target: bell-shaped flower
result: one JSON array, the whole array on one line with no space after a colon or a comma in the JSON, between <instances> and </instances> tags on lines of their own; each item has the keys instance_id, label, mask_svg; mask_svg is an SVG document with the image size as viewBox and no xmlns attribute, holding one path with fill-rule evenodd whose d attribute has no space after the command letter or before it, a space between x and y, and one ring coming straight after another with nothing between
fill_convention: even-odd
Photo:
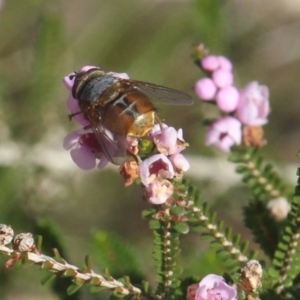
<instances>
[{"instance_id":1,"label":"bell-shaped flower","mask_svg":"<svg viewBox=\"0 0 300 300\"><path fill-rule=\"evenodd\" d=\"M165 155L161 154L156 154L144 160L139 166L139 171L142 183L147 187L150 183L152 183L158 176L162 179L173 178L174 176L174 169L172 164L168 158Z\"/></svg>"},{"instance_id":2,"label":"bell-shaped flower","mask_svg":"<svg viewBox=\"0 0 300 300\"><path fill-rule=\"evenodd\" d=\"M238 106L236 112L237 117L243 124L251 126L261 126L267 123L267 118L269 114L270 110L269 99L269 91L267 86L259 85L257 81L253 81L246 85L240 92L239 101Z\"/></svg>"},{"instance_id":3,"label":"bell-shaped flower","mask_svg":"<svg viewBox=\"0 0 300 300\"><path fill-rule=\"evenodd\" d=\"M178 153L171 155L169 158L173 165L177 174L182 174L182 173L187 171L190 167L190 165L187 159L180 153Z\"/></svg>"},{"instance_id":4,"label":"bell-shaped flower","mask_svg":"<svg viewBox=\"0 0 300 300\"><path fill-rule=\"evenodd\" d=\"M223 277L218 275L210 274L205 277L200 281L199 286L195 294L195 300L235 300L237 295L237 291L234 287L230 286L225 282Z\"/></svg>"},{"instance_id":5,"label":"bell-shaped flower","mask_svg":"<svg viewBox=\"0 0 300 300\"><path fill-rule=\"evenodd\" d=\"M108 161L103 152L94 134L91 129L85 130L86 129L81 129L76 131L69 133L64 139L63 145L65 150L69 150L71 149L70 153L73 160L77 165L80 169L88 170L93 168L97 165L98 168L103 168L107 165ZM97 160L101 161L97 164Z\"/></svg>"},{"instance_id":6,"label":"bell-shaped flower","mask_svg":"<svg viewBox=\"0 0 300 300\"><path fill-rule=\"evenodd\" d=\"M217 120L212 124L207 132L206 137L206 145L213 145L219 149L223 151L228 152L233 145L239 145L242 140L242 127L240 122L236 119L230 116L226 116Z\"/></svg>"},{"instance_id":7,"label":"bell-shaped flower","mask_svg":"<svg viewBox=\"0 0 300 300\"><path fill-rule=\"evenodd\" d=\"M170 155L181 152L183 150L184 150L187 145L184 140L183 137L183 133L181 128L177 132L176 129L172 127L168 127L168 126L164 124L160 125L161 124L156 124L151 131L150 134L156 146L157 150L161 153L166 155Z\"/></svg>"},{"instance_id":8,"label":"bell-shaped flower","mask_svg":"<svg viewBox=\"0 0 300 300\"><path fill-rule=\"evenodd\" d=\"M145 197L149 203L157 205L162 204L166 202L168 198L172 196L174 189L173 185L170 181L166 179L162 179L161 177L156 177L145 189Z\"/></svg>"}]
</instances>

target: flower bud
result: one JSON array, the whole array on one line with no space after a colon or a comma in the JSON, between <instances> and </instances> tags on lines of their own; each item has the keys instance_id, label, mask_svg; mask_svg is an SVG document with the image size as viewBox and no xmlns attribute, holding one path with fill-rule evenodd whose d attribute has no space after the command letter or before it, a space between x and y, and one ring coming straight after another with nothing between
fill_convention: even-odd
<instances>
[{"instance_id":1,"label":"flower bud","mask_svg":"<svg viewBox=\"0 0 300 300\"><path fill-rule=\"evenodd\" d=\"M223 88L222 88L217 92L216 99L217 104L220 109L221 110L225 112L231 112L235 110L237 108L239 99L239 94L237 89L233 86L228 86Z\"/></svg>"},{"instance_id":2,"label":"flower bud","mask_svg":"<svg viewBox=\"0 0 300 300\"><path fill-rule=\"evenodd\" d=\"M203 100L212 100L215 96L217 89L217 88L213 80L209 78L205 78L198 80L195 85L195 91L199 98Z\"/></svg>"},{"instance_id":3,"label":"flower bud","mask_svg":"<svg viewBox=\"0 0 300 300\"><path fill-rule=\"evenodd\" d=\"M280 197L269 201L267 205L267 210L268 208L270 212L273 217L276 221L281 221L286 218L286 217L289 212L291 207L289 203L286 198L282 197Z\"/></svg>"},{"instance_id":4,"label":"flower bud","mask_svg":"<svg viewBox=\"0 0 300 300\"><path fill-rule=\"evenodd\" d=\"M222 56L218 56L219 64L219 65L221 69L231 71L233 67L231 61L226 57Z\"/></svg>"},{"instance_id":5,"label":"flower bud","mask_svg":"<svg viewBox=\"0 0 300 300\"><path fill-rule=\"evenodd\" d=\"M261 266L259 262L256 260L251 260L247 262L245 266L241 271L242 287L243 290L248 292L255 293L257 290L261 285L261 280L263 271Z\"/></svg>"},{"instance_id":6,"label":"flower bud","mask_svg":"<svg viewBox=\"0 0 300 300\"><path fill-rule=\"evenodd\" d=\"M16 235L13 241L13 249L18 252L28 252L32 251L35 247L35 244L33 236L31 233L22 233L17 235Z\"/></svg>"},{"instance_id":7,"label":"flower bud","mask_svg":"<svg viewBox=\"0 0 300 300\"><path fill-rule=\"evenodd\" d=\"M195 283L189 286L188 287L187 291L186 300L195 300L195 298L196 292L199 287L199 283Z\"/></svg>"},{"instance_id":8,"label":"flower bud","mask_svg":"<svg viewBox=\"0 0 300 300\"><path fill-rule=\"evenodd\" d=\"M219 68L219 60L217 56L213 55L208 55L202 59L201 64L204 70L209 71L213 71Z\"/></svg>"},{"instance_id":9,"label":"flower bud","mask_svg":"<svg viewBox=\"0 0 300 300\"><path fill-rule=\"evenodd\" d=\"M231 86L233 82L233 75L230 71L221 69L218 69L212 73L212 78L214 82L218 88L223 88L229 86Z\"/></svg>"},{"instance_id":10,"label":"flower bud","mask_svg":"<svg viewBox=\"0 0 300 300\"><path fill-rule=\"evenodd\" d=\"M12 228L8 225L4 224L0 224L0 246L9 244L12 240L14 235L14 232Z\"/></svg>"}]
</instances>

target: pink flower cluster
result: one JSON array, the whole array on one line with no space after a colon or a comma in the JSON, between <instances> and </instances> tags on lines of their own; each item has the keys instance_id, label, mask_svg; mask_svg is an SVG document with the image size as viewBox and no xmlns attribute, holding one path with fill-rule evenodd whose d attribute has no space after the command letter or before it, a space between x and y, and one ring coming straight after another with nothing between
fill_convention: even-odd
<instances>
[{"instance_id":1,"label":"pink flower cluster","mask_svg":"<svg viewBox=\"0 0 300 300\"><path fill-rule=\"evenodd\" d=\"M223 113L228 114L214 122L210 127L206 136L206 144L215 146L221 150L228 152L232 146L241 144L242 140L242 127L245 126L257 127L266 124L270 110L269 99L269 91L267 87L260 85L255 81L249 83L243 88L239 90L234 86L234 77L232 71L232 63L224 56L206 55L201 62L201 67L209 76L205 78L198 80L195 85L195 91L199 98L205 101L215 101L218 107Z\"/></svg>"},{"instance_id":2,"label":"pink flower cluster","mask_svg":"<svg viewBox=\"0 0 300 300\"><path fill-rule=\"evenodd\" d=\"M183 172L187 171L190 167L189 163L184 156L180 153L186 146L182 136L182 131L180 128L177 132L173 127L169 127L164 124L160 125L155 125L150 133L150 137L160 153L149 157L142 162L139 166L140 178L145 187L145 196L148 201L153 204L162 204L166 202L169 197L173 194L174 189L173 185L169 180L169 179L182 176Z\"/></svg>"},{"instance_id":3,"label":"pink flower cluster","mask_svg":"<svg viewBox=\"0 0 300 300\"><path fill-rule=\"evenodd\" d=\"M194 284L188 287L187 293L186 300L235 300L237 295L237 290L231 286L230 286L225 282L223 277L214 274L210 274L205 277L201 280L199 284Z\"/></svg>"},{"instance_id":4,"label":"pink flower cluster","mask_svg":"<svg viewBox=\"0 0 300 300\"><path fill-rule=\"evenodd\" d=\"M131 184L136 177L140 176L142 182L145 187L145 196L148 201L153 204L163 204L173 193L173 186L169 179L176 177L181 177L183 173L189 169L189 164L185 157L180 153L187 145L183 139L183 134L181 129L177 130L164 124L156 124L152 129L149 135L149 138L155 146L159 153L149 157L140 163L139 166L134 166L134 162L123 165L123 170L121 169L124 177L129 177L127 181L127 185ZM73 160L79 168L86 170L92 169L96 166L103 169L107 164L108 160L103 151L92 130L88 121L81 112L77 100L73 98L71 91L74 83L73 73L64 77L63 81L65 85L70 92L67 103L71 116L83 127L67 135L64 139L63 145L66 150L71 150L70 153ZM131 153L138 154L138 139L131 137L127 137L127 148ZM114 73L110 72L109 75L125 79L129 79L128 75L124 73ZM93 66L85 66L80 71L87 71L92 68L96 68Z\"/></svg>"}]
</instances>

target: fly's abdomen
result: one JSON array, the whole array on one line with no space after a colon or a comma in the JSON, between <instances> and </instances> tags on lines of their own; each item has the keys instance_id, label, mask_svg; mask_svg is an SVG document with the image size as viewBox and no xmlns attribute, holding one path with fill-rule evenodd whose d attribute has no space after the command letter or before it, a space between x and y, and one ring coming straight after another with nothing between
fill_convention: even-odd
<instances>
[{"instance_id":1,"label":"fly's abdomen","mask_svg":"<svg viewBox=\"0 0 300 300\"><path fill-rule=\"evenodd\" d=\"M123 133L127 136L137 137L141 137L147 134L151 130L154 125L155 119L155 111L153 106L151 102L142 94L138 92L132 92L127 94L122 94L109 104L110 107L105 112L102 119L103 124L109 129L115 132L119 133Z\"/></svg>"}]
</instances>

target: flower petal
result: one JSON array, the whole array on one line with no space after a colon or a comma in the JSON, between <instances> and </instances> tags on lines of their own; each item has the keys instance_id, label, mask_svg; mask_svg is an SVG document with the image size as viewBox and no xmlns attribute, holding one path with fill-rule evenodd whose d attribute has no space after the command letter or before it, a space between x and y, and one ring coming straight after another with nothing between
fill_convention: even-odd
<instances>
[{"instance_id":1,"label":"flower petal","mask_svg":"<svg viewBox=\"0 0 300 300\"><path fill-rule=\"evenodd\" d=\"M96 166L95 155L90 151L84 147L79 147L81 148L78 148L71 150L70 154L73 160L77 165L80 168L84 170L87 170L92 169Z\"/></svg>"}]
</instances>

